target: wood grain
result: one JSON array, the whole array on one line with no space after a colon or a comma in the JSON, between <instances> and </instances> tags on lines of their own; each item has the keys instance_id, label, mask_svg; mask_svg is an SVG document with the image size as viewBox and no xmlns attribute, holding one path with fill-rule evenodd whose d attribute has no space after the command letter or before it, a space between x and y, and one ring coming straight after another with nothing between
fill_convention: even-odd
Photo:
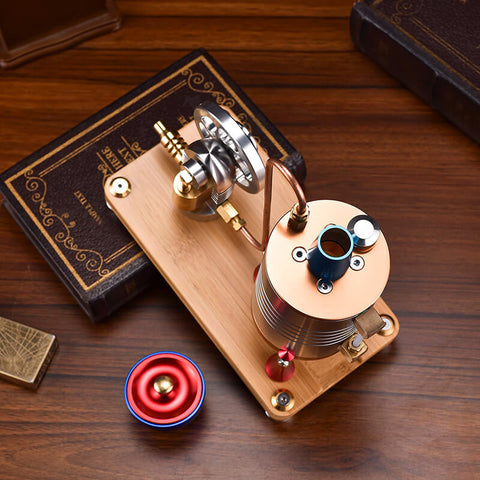
<instances>
[{"instance_id":1,"label":"wood grain","mask_svg":"<svg viewBox=\"0 0 480 480\"><path fill-rule=\"evenodd\" d=\"M6 211L0 207L0 315L58 335L59 348L39 389L34 393L4 382L0 386L0 477L6 480L32 478L38 479L235 478L354 478L383 479L478 478L480 407L480 320L479 316L480 148L353 48L347 31L351 1L332 2L162 2L158 0L118 1L126 17L121 31L83 43L77 47L0 74L0 170L4 170L197 46L205 46L306 158L308 169L306 188L309 199L331 198L351 203L376 217L389 243L393 269L384 296L403 327L395 342L285 424L267 420L257 402L165 282L160 281L102 325L92 325ZM208 393L204 410L191 426L174 432L155 432L134 421L124 405L122 387L129 369L140 357L163 348L189 354L205 372Z\"/></svg>"}]
</instances>

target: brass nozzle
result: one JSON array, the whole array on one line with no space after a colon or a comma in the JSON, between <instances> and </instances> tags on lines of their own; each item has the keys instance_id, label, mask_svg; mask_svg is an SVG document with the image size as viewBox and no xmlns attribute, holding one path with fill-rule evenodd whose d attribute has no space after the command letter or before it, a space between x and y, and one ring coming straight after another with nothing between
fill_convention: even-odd
<instances>
[{"instance_id":1,"label":"brass nozzle","mask_svg":"<svg viewBox=\"0 0 480 480\"><path fill-rule=\"evenodd\" d=\"M184 151L187 145L183 138L176 132L170 132L160 120L153 125L155 129L160 136L160 140L161 144L165 147L172 157L176 160L179 165L181 165L183 161Z\"/></svg>"}]
</instances>

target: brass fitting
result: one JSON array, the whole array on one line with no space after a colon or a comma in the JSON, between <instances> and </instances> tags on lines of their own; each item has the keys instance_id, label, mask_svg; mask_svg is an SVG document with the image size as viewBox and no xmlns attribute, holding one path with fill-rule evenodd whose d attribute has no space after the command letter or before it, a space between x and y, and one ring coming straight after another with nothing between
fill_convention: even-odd
<instances>
[{"instance_id":1,"label":"brass fitting","mask_svg":"<svg viewBox=\"0 0 480 480\"><path fill-rule=\"evenodd\" d=\"M359 358L368 350L368 346L366 344L363 340L361 335L357 332L356 332L339 346L339 350L347 359L351 363Z\"/></svg>"},{"instance_id":2,"label":"brass fitting","mask_svg":"<svg viewBox=\"0 0 480 480\"><path fill-rule=\"evenodd\" d=\"M273 407L279 411L284 412L290 411L293 407L295 402L295 398L291 392L285 389L279 389L273 393L271 399L271 403Z\"/></svg>"},{"instance_id":3,"label":"brass fitting","mask_svg":"<svg viewBox=\"0 0 480 480\"><path fill-rule=\"evenodd\" d=\"M211 197L212 187L212 183L210 182L202 188L194 188L193 182L193 178L187 170L182 170L174 177L173 186L173 201L176 207L181 210L193 212L202 206L207 199Z\"/></svg>"},{"instance_id":4,"label":"brass fitting","mask_svg":"<svg viewBox=\"0 0 480 480\"><path fill-rule=\"evenodd\" d=\"M184 155L184 151L187 145L183 138L176 132L170 132L160 120L154 124L154 128L160 136L160 140L161 144L165 147L170 154L177 162L180 166L182 164Z\"/></svg>"},{"instance_id":5,"label":"brass fitting","mask_svg":"<svg viewBox=\"0 0 480 480\"><path fill-rule=\"evenodd\" d=\"M230 223L235 231L239 231L246 223L239 215L239 214L235 207L229 201L225 201L217 207L217 212L226 224Z\"/></svg>"},{"instance_id":6,"label":"brass fitting","mask_svg":"<svg viewBox=\"0 0 480 480\"><path fill-rule=\"evenodd\" d=\"M298 233L302 232L304 230L307 223L310 212L308 206L307 206L305 211L301 214L298 213L298 203L292 207L288 221L288 229L293 232Z\"/></svg>"},{"instance_id":7,"label":"brass fitting","mask_svg":"<svg viewBox=\"0 0 480 480\"><path fill-rule=\"evenodd\" d=\"M380 331L385 325L384 321L377 312L374 307L370 307L365 311L361 314L356 317L353 321L358 331L362 336L364 338L369 338Z\"/></svg>"}]
</instances>

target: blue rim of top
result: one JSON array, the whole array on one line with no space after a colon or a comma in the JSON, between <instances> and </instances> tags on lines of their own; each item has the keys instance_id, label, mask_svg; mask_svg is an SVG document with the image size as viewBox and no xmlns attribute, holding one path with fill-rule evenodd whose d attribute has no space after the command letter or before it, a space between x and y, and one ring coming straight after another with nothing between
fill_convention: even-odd
<instances>
[{"instance_id":1,"label":"blue rim of top","mask_svg":"<svg viewBox=\"0 0 480 480\"><path fill-rule=\"evenodd\" d=\"M179 427L193 419L197 414L204 403L205 395L205 382L204 377L200 369L196 363L188 357L177 352L169 351L158 351L148 355L139 360L130 370L126 378L124 388L124 396L125 402L129 411L136 419L145 424L154 428L167 429ZM131 408L127 395L127 387L131 374L140 363L151 357L160 354L169 354L181 357L190 362L198 372L202 383L202 394L198 404L194 411L185 418L174 423L166 424L159 424L150 422L142 418Z\"/></svg>"}]
</instances>

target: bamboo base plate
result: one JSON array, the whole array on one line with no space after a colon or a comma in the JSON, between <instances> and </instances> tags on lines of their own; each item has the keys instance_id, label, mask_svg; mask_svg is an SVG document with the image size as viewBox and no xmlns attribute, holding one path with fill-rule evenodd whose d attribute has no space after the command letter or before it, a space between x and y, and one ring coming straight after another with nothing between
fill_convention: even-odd
<instances>
[{"instance_id":1,"label":"bamboo base plate","mask_svg":"<svg viewBox=\"0 0 480 480\"><path fill-rule=\"evenodd\" d=\"M382 299L378 300L375 306L380 315L389 315L394 321L394 332L389 336L375 335L366 341L369 350L352 364L340 353L318 360L295 360L295 374L286 382L279 383L271 380L265 372L266 361L276 350L262 336L255 325L251 312L251 300L254 287L253 274L263 255L251 247L242 236L218 218L207 222L201 222L186 215L174 207L172 201L172 181L179 168L163 147L159 145L117 172L105 185L106 198L110 206L189 310L245 383L270 417L277 420L284 420L291 417L390 343L398 333L398 320ZM263 202L263 193L255 195L247 194L237 187L231 199L253 233L260 237ZM280 175L274 179L272 217L275 221L290 209L295 200L290 188ZM279 389L286 389L294 395L294 405L289 411L279 411L272 405L272 398ZM118 177L126 178L132 187L130 193L123 198L114 197L109 190L110 181ZM180 132L187 142L197 139L198 135L193 124L188 124Z\"/></svg>"}]
</instances>

